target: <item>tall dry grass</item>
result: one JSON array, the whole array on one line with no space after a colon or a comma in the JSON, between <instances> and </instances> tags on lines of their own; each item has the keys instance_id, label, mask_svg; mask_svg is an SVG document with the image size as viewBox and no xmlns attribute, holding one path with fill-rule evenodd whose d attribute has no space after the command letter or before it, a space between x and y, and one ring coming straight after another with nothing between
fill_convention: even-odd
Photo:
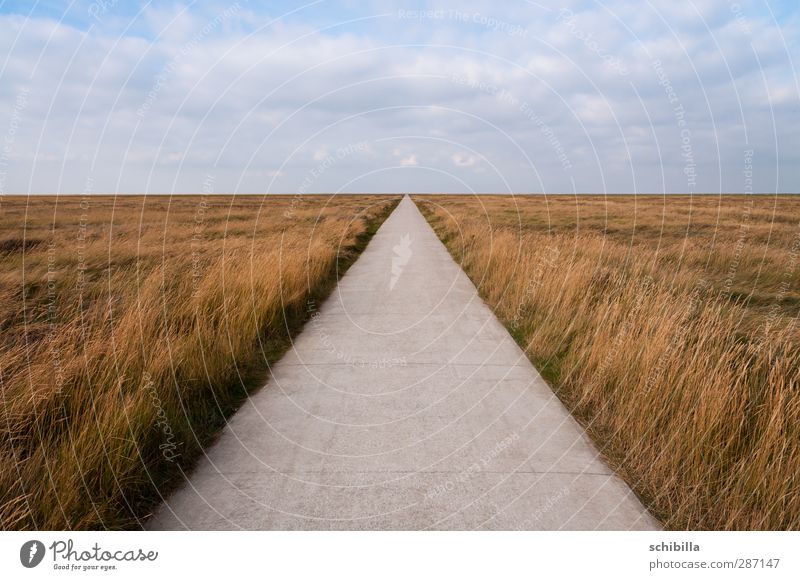
<instances>
[{"instance_id":1,"label":"tall dry grass","mask_svg":"<svg viewBox=\"0 0 800 580\"><path fill-rule=\"evenodd\" d=\"M180 475L252 387L264 380L267 363L276 359L305 317L307 300L323 296L399 199L395 196L223 197L92 197L3 197L0 207L0 319L0 527L4 529L86 529L136 527L148 510Z\"/></svg>"},{"instance_id":2,"label":"tall dry grass","mask_svg":"<svg viewBox=\"0 0 800 580\"><path fill-rule=\"evenodd\" d=\"M800 529L800 277L800 199L793 197L575 197L417 196L416 201L485 298L564 401L587 428L603 452L669 529Z\"/></svg>"}]
</instances>

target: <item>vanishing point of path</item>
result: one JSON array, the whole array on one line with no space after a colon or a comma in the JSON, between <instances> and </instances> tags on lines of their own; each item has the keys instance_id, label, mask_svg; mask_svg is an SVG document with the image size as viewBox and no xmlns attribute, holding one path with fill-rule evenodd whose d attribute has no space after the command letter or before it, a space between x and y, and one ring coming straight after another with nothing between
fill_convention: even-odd
<instances>
[{"instance_id":1,"label":"vanishing point of path","mask_svg":"<svg viewBox=\"0 0 800 580\"><path fill-rule=\"evenodd\" d=\"M449 254L407 195L384 224L283 358L273 366L268 384L245 402L181 488L161 506L150 523L150 529L504 529L658 529L658 525L623 481L612 473L583 432L477 293L475 287Z\"/></svg>"}]
</instances>

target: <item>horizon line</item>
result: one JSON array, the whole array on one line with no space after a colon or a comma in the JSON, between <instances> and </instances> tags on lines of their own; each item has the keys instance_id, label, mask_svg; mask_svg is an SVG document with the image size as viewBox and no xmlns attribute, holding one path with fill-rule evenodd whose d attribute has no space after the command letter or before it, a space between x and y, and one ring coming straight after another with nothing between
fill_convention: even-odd
<instances>
[{"instance_id":1,"label":"horizon line","mask_svg":"<svg viewBox=\"0 0 800 580\"><path fill-rule=\"evenodd\" d=\"M172 196L326 196L349 195L432 195L475 196L486 195L509 196L682 196L718 196L722 195L761 196L800 196L800 192L645 192L416 192L412 191L394 192L378 192L372 191L352 192L206 192L141 192L137 193L127 192L41 192L19 193L0 193L0 205L4 197L45 196L57 197L64 196L70 197L91 196L157 196L161 197Z\"/></svg>"}]
</instances>

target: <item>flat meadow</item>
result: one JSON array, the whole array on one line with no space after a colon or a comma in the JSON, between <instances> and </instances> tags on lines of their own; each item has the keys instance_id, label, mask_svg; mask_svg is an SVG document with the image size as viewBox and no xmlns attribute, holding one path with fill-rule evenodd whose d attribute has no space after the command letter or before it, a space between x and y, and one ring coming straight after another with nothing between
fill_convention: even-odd
<instances>
[{"instance_id":1,"label":"flat meadow","mask_svg":"<svg viewBox=\"0 0 800 580\"><path fill-rule=\"evenodd\" d=\"M139 527L149 508L171 487L252 389L264 382L269 365L287 348L288 340L308 316L308 302L323 298L400 199L391 195L209 196L3 196L0 206L0 529L91 529Z\"/></svg>"},{"instance_id":2,"label":"flat meadow","mask_svg":"<svg viewBox=\"0 0 800 580\"><path fill-rule=\"evenodd\" d=\"M611 463L668 529L800 530L800 200L797 196L467 196L419 195L414 200L491 307Z\"/></svg>"}]
</instances>

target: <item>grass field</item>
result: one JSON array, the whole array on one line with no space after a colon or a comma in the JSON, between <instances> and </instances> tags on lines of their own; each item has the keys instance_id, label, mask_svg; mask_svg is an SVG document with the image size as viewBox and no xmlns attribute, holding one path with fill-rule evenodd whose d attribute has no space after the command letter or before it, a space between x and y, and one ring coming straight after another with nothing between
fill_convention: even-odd
<instances>
[{"instance_id":1,"label":"grass field","mask_svg":"<svg viewBox=\"0 0 800 580\"><path fill-rule=\"evenodd\" d=\"M307 301L324 296L395 205L400 196L218 197L212 196L60 197L4 197L0 201L0 451L0 527L7 529L88 529L137 527L141 517L177 479L251 389L264 381L266 367L286 349L289 335L307 318Z\"/></svg>"},{"instance_id":2,"label":"grass field","mask_svg":"<svg viewBox=\"0 0 800 580\"><path fill-rule=\"evenodd\" d=\"M580 196L414 196L416 202L493 309L617 469L669 529L800 529L800 198L757 196Z\"/></svg>"}]
</instances>

